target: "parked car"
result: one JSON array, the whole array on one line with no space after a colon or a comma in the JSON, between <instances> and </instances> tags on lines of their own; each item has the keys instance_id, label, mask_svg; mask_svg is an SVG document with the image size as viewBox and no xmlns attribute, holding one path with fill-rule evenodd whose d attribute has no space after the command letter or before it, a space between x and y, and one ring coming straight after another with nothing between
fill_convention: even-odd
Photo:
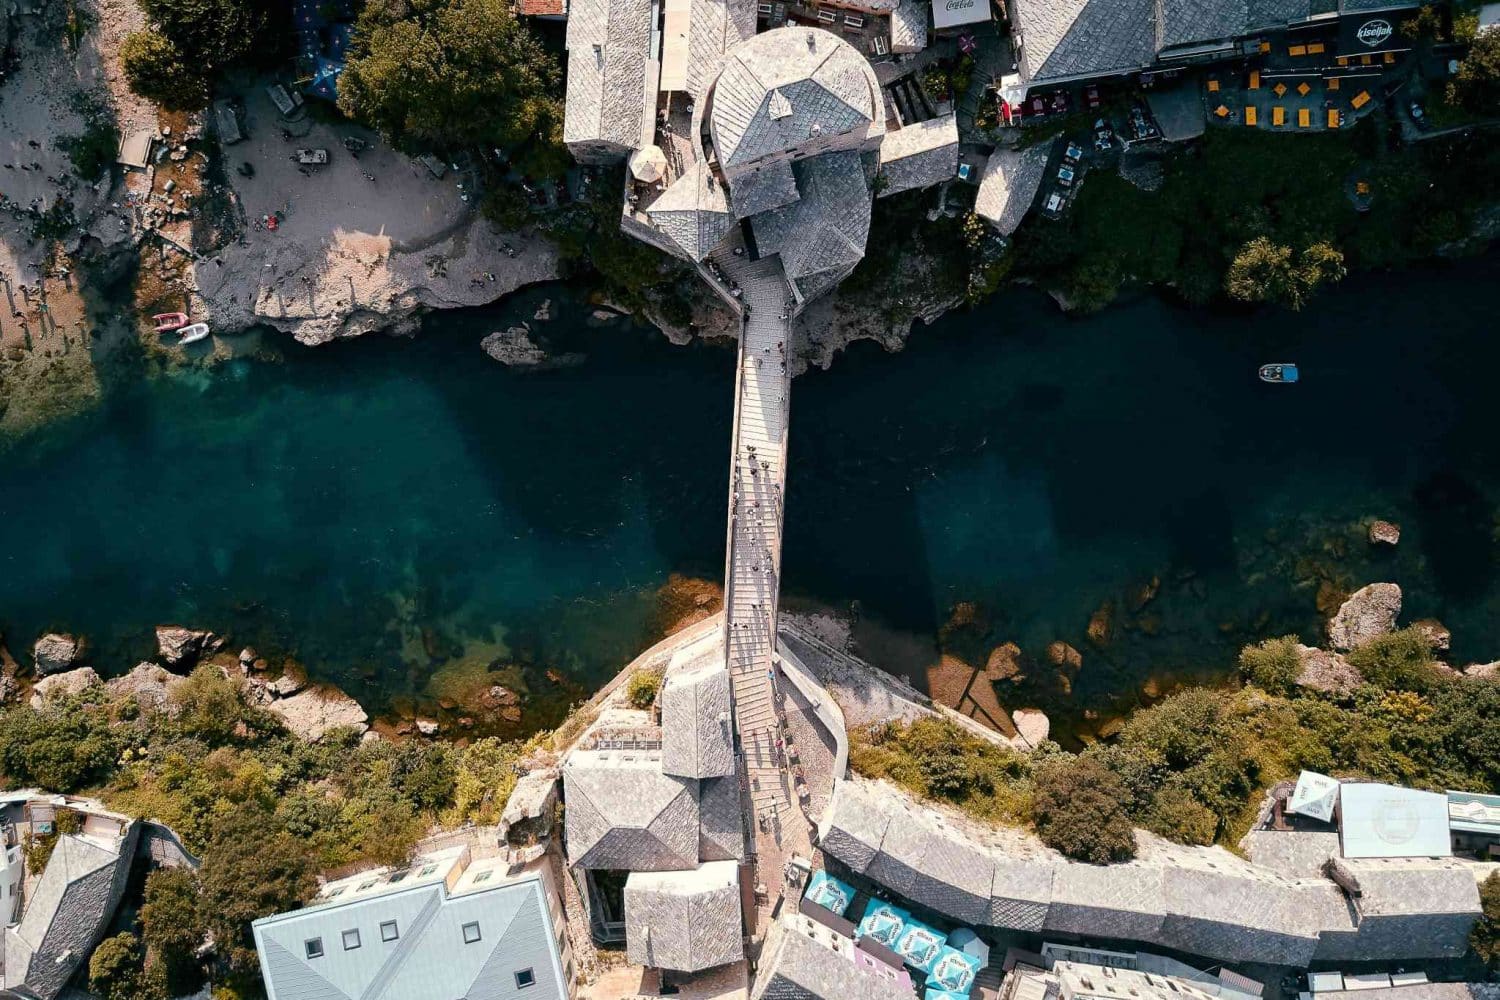
<instances>
[{"instance_id":1,"label":"parked car","mask_svg":"<svg viewBox=\"0 0 1500 1000\"><path fill-rule=\"evenodd\" d=\"M1101 102L1099 90L1097 85L1090 84L1085 87L1084 95L1086 107L1091 110L1096 109L1100 106Z\"/></svg>"},{"instance_id":2,"label":"parked car","mask_svg":"<svg viewBox=\"0 0 1500 1000\"><path fill-rule=\"evenodd\" d=\"M1075 143L1070 142L1066 148L1064 154L1064 162L1071 164L1077 164L1083 155L1083 149Z\"/></svg>"}]
</instances>

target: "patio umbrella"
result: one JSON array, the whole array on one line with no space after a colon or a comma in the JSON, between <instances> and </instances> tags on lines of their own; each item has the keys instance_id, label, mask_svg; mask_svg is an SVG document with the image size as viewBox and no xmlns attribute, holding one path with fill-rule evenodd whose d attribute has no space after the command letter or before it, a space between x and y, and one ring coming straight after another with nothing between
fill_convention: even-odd
<instances>
[{"instance_id":1,"label":"patio umbrella","mask_svg":"<svg viewBox=\"0 0 1500 1000\"><path fill-rule=\"evenodd\" d=\"M856 930L856 937L869 937L881 944L894 950L906 928L910 915L900 908L873 898L867 906L863 917Z\"/></svg>"},{"instance_id":2,"label":"patio umbrella","mask_svg":"<svg viewBox=\"0 0 1500 1000\"><path fill-rule=\"evenodd\" d=\"M931 972L934 964L946 946L946 940L944 935L932 928L914 920L909 920L906 928L893 950L903 958L907 964L924 972Z\"/></svg>"},{"instance_id":3,"label":"patio umbrella","mask_svg":"<svg viewBox=\"0 0 1500 1000\"><path fill-rule=\"evenodd\" d=\"M930 969L929 982L950 992L965 994L971 989L980 967L978 959L952 947L944 945L940 950Z\"/></svg>"},{"instance_id":4,"label":"patio umbrella","mask_svg":"<svg viewBox=\"0 0 1500 1000\"><path fill-rule=\"evenodd\" d=\"M982 967L989 963L990 951L989 945L979 938L975 932L968 928L958 928L949 937L949 945L979 960Z\"/></svg>"},{"instance_id":5,"label":"patio umbrella","mask_svg":"<svg viewBox=\"0 0 1500 1000\"><path fill-rule=\"evenodd\" d=\"M969 993L956 993L937 989L930 987L924 991L924 1000L969 1000Z\"/></svg>"},{"instance_id":6,"label":"patio umbrella","mask_svg":"<svg viewBox=\"0 0 1500 1000\"><path fill-rule=\"evenodd\" d=\"M667 159L660 147L653 144L643 147L632 154L629 161L630 172L635 179L645 183L654 183L664 177L667 171Z\"/></svg>"},{"instance_id":7,"label":"patio umbrella","mask_svg":"<svg viewBox=\"0 0 1500 1000\"><path fill-rule=\"evenodd\" d=\"M966 33L960 35L958 42L959 50L965 53L972 53L976 46L975 40L972 35Z\"/></svg>"},{"instance_id":8,"label":"patio umbrella","mask_svg":"<svg viewBox=\"0 0 1500 1000\"><path fill-rule=\"evenodd\" d=\"M814 873L804 894L804 898L837 914L843 916L853 901L855 893L852 887L820 870Z\"/></svg>"}]
</instances>

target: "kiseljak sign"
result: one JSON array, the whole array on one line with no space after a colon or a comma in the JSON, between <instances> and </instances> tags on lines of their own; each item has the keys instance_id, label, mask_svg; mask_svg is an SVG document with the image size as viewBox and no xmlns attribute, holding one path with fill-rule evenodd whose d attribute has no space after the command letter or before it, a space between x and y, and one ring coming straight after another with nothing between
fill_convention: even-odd
<instances>
[{"instance_id":1,"label":"kiseljak sign","mask_svg":"<svg viewBox=\"0 0 1500 1000\"><path fill-rule=\"evenodd\" d=\"M1411 48L1396 31L1393 20L1387 15L1363 14L1345 17L1340 24L1339 54L1345 56L1370 54Z\"/></svg>"},{"instance_id":2,"label":"kiseljak sign","mask_svg":"<svg viewBox=\"0 0 1500 1000\"><path fill-rule=\"evenodd\" d=\"M932 0L934 27L940 29L990 20L990 0Z\"/></svg>"}]
</instances>

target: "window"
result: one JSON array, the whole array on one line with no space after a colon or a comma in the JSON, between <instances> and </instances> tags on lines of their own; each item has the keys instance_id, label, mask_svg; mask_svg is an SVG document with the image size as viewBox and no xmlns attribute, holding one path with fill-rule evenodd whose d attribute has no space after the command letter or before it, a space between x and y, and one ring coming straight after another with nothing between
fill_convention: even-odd
<instances>
[{"instance_id":1,"label":"window","mask_svg":"<svg viewBox=\"0 0 1500 1000\"><path fill-rule=\"evenodd\" d=\"M419 877L427 877L437 870L437 865L429 865L424 867L423 867L419 873Z\"/></svg>"},{"instance_id":2,"label":"window","mask_svg":"<svg viewBox=\"0 0 1500 1000\"><path fill-rule=\"evenodd\" d=\"M470 922L462 925L462 933L464 943L469 944L478 943L481 939L480 927L477 922Z\"/></svg>"},{"instance_id":3,"label":"window","mask_svg":"<svg viewBox=\"0 0 1500 1000\"><path fill-rule=\"evenodd\" d=\"M388 884L395 884L400 882L406 878L410 873L410 869L405 869L393 874L388 880Z\"/></svg>"},{"instance_id":4,"label":"window","mask_svg":"<svg viewBox=\"0 0 1500 1000\"><path fill-rule=\"evenodd\" d=\"M380 924L380 933L382 942L390 942L399 939L399 931L397 922L393 920L390 921L385 921Z\"/></svg>"},{"instance_id":5,"label":"window","mask_svg":"<svg viewBox=\"0 0 1500 1000\"><path fill-rule=\"evenodd\" d=\"M347 929L342 932L342 942L344 950L347 951L358 949L361 945L360 933L357 929Z\"/></svg>"},{"instance_id":6,"label":"window","mask_svg":"<svg viewBox=\"0 0 1500 1000\"><path fill-rule=\"evenodd\" d=\"M517 989L524 989L535 985L535 976L532 968L527 968L514 972Z\"/></svg>"},{"instance_id":7,"label":"window","mask_svg":"<svg viewBox=\"0 0 1500 1000\"><path fill-rule=\"evenodd\" d=\"M476 884L481 884L489 881L493 875L493 871L485 871L476 875L473 881Z\"/></svg>"},{"instance_id":8,"label":"window","mask_svg":"<svg viewBox=\"0 0 1500 1000\"><path fill-rule=\"evenodd\" d=\"M371 880L362 883L357 887L356 891L361 892L371 888L377 884L376 880Z\"/></svg>"},{"instance_id":9,"label":"window","mask_svg":"<svg viewBox=\"0 0 1500 1000\"><path fill-rule=\"evenodd\" d=\"M323 944L321 938L308 939L304 942L305 954L308 959L314 959L322 957L324 954Z\"/></svg>"},{"instance_id":10,"label":"window","mask_svg":"<svg viewBox=\"0 0 1500 1000\"><path fill-rule=\"evenodd\" d=\"M347 888L346 886L340 886L327 893L326 898L330 899L335 898L343 894Z\"/></svg>"}]
</instances>

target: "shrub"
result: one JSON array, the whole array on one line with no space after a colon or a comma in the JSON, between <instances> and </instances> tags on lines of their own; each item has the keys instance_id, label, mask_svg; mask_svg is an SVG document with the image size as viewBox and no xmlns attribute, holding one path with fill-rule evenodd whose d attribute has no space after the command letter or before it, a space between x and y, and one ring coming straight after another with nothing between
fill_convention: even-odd
<instances>
[{"instance_id":1,"label":"shrub","mask_svg":"<svg viewBox=\"0 0 1500 1000\"><path fill-rule=\"evenodd\" d=\"M516 762L520 755L521 745L492 737L479 740L464 749L457 767L452 808L445 818L445 823L454 824L470 821L481 825L495 823L517 780Z\"/></svg>"},{"instance_id":2,"label":"shrub","mask_svg":"<svg viewBox=\"0 0 1500 1000\"><path fill-rule=\"evenodd\" d=\"M142 959L139 941L130 932L122 932L101 942L95 949L89 961L89 988L105 1000L141 1000L139 978Z\"/></svg>"},{"instance_id":3,"label":"shrub","mask_svg":"<svg viewBox=\"0 0 1500 1000\"><path fill-rule=\"evenodd\" d=\"M202 889L200 908L218 951L235 974L255 975L259 965L250 931L252 920L299 906L314 894L315 884L308 861L299 843L284 831L269 812L257 809L241 809L231 813L220 823L205 853L199 875Z\"/></svg>"},{"instance_id":4,"label":"shrub","mask_svg":"<svg viewBox=\"0 0 1500 1000\"><path fill-rule=\"evenodd\" d=\"M1485 31L1474 38L1471 48L1462 61L1448 91L1448 101L1477 114L1489 116L1500 114L1500 32Z\"/></svg>"},{"instance_id":5,"label":"shrub","mask_svg":"<svg viewBox=\"0 0 1500 1000\"><path fill-rule=\"evenodd\" d=\"M919 795L951 802L974 815L1016 821L1030 813L1023 780L1031 770L1027 758L997 744L967 732L948 719L926 716L910 723L890 722L857 729L851 733L850 761L856 771L867 776L887 778Z\"/></svg>"},{"instance_id":6,"label":"shrub","mask_svg":"<svg viewBox=\"0 0 1500 1000\"><path fill-rule=\"evenodd\" d=\"M1188 790L1169 785L1156 794L1146 815L1144 825L1153 832L1170 840L1186 844L1209 844L1213 842L1219 826L1219 819L1214 812L1195 798Z\"/></svg>"},{"instance_id":7,"label":"shrub","mask_svg":"<svg viewBox=\"0 0 1500 1000\"><path fill-rule=\"evenodd\" d=\"M1190 689L1132 716L1121 733L1120 744L1127 749L1151 754L1173 770L1185 769L1205 758L1220 743L1220 720L1224 710L1224 701L1219 693L1205 689Z\"/></svg>"},{"instance_id":8,"label":"shrub","mask_svg":"<svg viewBox=\"0 0 1500 1000\"><path fill-rule=\"evenodd\" d=\"M1500 872L1491 872L1480 887L1482 914L1471 931L1470 944L1481 959L1492 965L1500 965Z\"/></svg>"},{"instance_id":9,"label":"shrub","mask_svg":"<svg viewBox=\"0 0 1500 1000\"><path fill-rule=\"evenodd\" d=\"M1295 690L1296 682L1301 670L1301 659L1298 652L1299 638L1293 634L1243 647L1239 657L1239 668L1245 680L1272 694L1286 695Z\"/></svg>"},{"instance_id":10,"label":"shrub","mask_svg":"<svg viewBox=\"0 0 1500 1000\"><path fill-rule=\"evenodd\" d=\"M663 673L659 670L640 669L633 673L627 682L626 698L631 707L642 710L648 709L655 704L663 679Z\"/></svg>"},{"instance_id":11,"label":"shrub","mask_svg":"<svg viewBox=\"0 0 1500 1000\"><path fill-rule=\"evenodd\" d=\"M1408 628L1379 636L1356 648L1348 654L1347 659L1360 673L1366 682L1384 690L1425 691L1433 687L1437 679L1429 639L1416 629Z\"/></svg>"},{"instance_id":12,"label":"shrub","mask_svg":"<svg viewBox=\"0 0 1500 1000\"><path fill-rule=\"evenodd\" d=\"M188 868L162 868L149 873L145 884L144 899L139 915L142 942L160 961L174 996L188 995L196 990L202 980L196 967L195 954L205 937L203 918L197 900L200 889L196 874Z\"/></svg>"},{"instance_id":13,"label":"shrub","mask_svg":"<svg viewBox=\"0 0 1500 1000\"><path fill-rule=\"evenodd\" d=\"M1033 820L1041 840L1068 857L1093 864L1104 864L1128 860L1137 852L1132 824L1121 803L1124 791L1118 778L1093 760L1080 758L1070 762L1060 760L1040 769L1036 776L1033 804Z\"/></svg>"},{"instance_id":14,"label":"shrub","mask_svg":"<svg viewBox=\"0 0 1500 1000\"><path fill-rule=\"evenodd\" d=\"M87 710L77 699L63 699L44 706L41 710L18 708L0 714L0 769L11 782L20 785L34 785L56 792L71 792L103 779L115 761L122 746L121 736L112 730L107 717L100 712Z\"/></svg>"}]
</instances>

